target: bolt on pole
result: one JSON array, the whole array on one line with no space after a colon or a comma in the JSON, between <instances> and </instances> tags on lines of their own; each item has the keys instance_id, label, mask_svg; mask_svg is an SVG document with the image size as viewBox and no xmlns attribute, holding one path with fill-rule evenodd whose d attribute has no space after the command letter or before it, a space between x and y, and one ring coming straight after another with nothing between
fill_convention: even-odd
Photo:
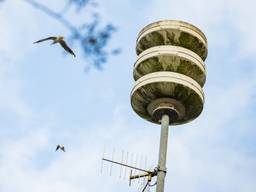
<instances>
[{"instance_id":1,"label":"bolt on pole","mask_svg":"<svg viewBox=\"0 0 256 192\"><path fill-rule=\"evenodd\" d=\"M164 192L164 184L166 172L166 160L167 152L168 136L169 120L169 116L167 115L163 115L161 121L161 131L160 140L159 155L158 168L157 179L157 183L156 192Z\"/></svg>"}]
</instances>

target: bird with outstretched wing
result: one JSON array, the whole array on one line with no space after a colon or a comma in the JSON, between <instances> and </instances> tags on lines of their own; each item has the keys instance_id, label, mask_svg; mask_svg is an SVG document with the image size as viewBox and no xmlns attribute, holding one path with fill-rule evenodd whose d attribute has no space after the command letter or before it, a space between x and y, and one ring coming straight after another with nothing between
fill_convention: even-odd
<instances>
[{"instance_id":1,"label":"bird with outstretched wing","mask_svg":"<svg viewBox=\"0 0 256 192\"><path fill-rule=\"evenodd\" d=\"M50 40L54 41L51 43L54 44L58 43L63 47L65 51L71 54L75 57L77 56L75 54L69 46L68 46L64 40L64 37L62 36L51 36L43 39L41 39L40 40L33 42L35 43L39 43L45 41Z\"/></svg>"}]
</instances>

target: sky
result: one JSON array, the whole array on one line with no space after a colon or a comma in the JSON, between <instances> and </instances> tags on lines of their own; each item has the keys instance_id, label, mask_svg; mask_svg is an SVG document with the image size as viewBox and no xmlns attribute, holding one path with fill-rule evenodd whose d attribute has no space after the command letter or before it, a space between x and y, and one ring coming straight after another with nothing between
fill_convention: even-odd
<instances>
[{"instance_id":1,"label":"sky","mask_svg":"<svg viewBox=\"0 0 256 192\"><path fill-rule=\"evenodd\" d=\"M128 154L133 165L136 156L140 159L147 159L147 163L136 164L151 170L157 165L160 130L159 126L143 120L132 109L130 103L130 93L134 84L132 75L133 65L136 60L135 44L138 33L147 24L164 19L181 20L189 22L202 30L208 39L208 56L205 62L207 73L206 83L204 87L205 101L203 112L197 119L184 125L170 127L169 134L167 162L167 173L165 181L165 191L214 192L232 191L237 192L254 192L256 188L256 143L255 139L256 91L256 47L255 2L251 0L216 0L212 1L194 0L140 0L106 1L100 0L98 9L104 22L112 22L118 29L111 40L108 47L119 47L123 50L119 55L110 57L102 70L92 69L85 74L84 68L87 64L83 55L78 51L76 58L63 54L59 47L45 44L35 45L32 42L48 35L61 34L65 35L69 33L61 24L27 4L21 0L6 0L0 7L0 147L0 192L57 192L79 192L96 191L115 192L119 191L128 192L141 191L141 181L132 183L132 188L128 184L128 170L120 176L120 167L101 162L104 151L104 157L111 159L114 151L114 159L120 161L122 153ZM63 1L39 1L53 8L63 5ZM55 152L56 144L65 144L67 153ZM83 22L86 17L77 17L70 15L73 22ZM153 186L150 191L156 191Z\"/></svg>"}]
</instances>

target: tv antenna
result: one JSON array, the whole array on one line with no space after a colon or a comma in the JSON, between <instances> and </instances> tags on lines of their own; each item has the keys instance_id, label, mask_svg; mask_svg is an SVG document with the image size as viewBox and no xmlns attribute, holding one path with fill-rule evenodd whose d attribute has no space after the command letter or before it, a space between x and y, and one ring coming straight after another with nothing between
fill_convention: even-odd
<instances>
[{"instance_id":1,"label":"tv antenna","mask_svg":"<svg viewBox=\"0 0 256 192\"><path fill-rule=\"evenodd\" d=\"M105 145L104 147L103 154L101 161L102 160L101 164L100 173L103 174L103 165L106 169L108 173L109 171L109 176L114 176L115 174L114 169L117 170L120 168L119 175L119 179L129 179L129 185L130 187L133 182L131 181L137 180L136 185L139 192L143 191L144 192L147 188L152 187L156 185L155 181L156 180L152 178L157 175L158 168L151 169L153 170L149 169L148 170L147 163L148 160L146 156L133 153L129 153L128 151L112 149L113 150L109 150L110 154L107 156L108 158L105 157L106 149ZM107 165L103 164L103 162L107 162Z\"/></svg>"},{"instance_id":2,"label":"tv antenna","mask_svg":"<svg viewBox=\"0 0 256 192\"><path fill-rule=\"evenodd\" d=\"M154 168L156 169L152 170L153 171L144 169L138 167L123 163L108 159L103 157L102 160L108 162L110 162L112 164L116 164L122 166L120 167L125 167L130 168L129 185L130 187L131 185L132 180L143 178L147 178L147 181L145 186L143 186L142 192L144 192L145 191L147 187L152 187L156 185L156 181L154 184L151 184L152 178L156 176L158 171L158 168ZM140 172L140 173L132 175L132 170L136 170L136 171Z\"/></svg>"}]
</instances>

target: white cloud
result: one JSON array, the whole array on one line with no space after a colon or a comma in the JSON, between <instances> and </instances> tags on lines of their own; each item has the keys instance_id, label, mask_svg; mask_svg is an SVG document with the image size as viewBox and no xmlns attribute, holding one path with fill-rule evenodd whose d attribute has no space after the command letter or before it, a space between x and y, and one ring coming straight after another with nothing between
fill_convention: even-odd
<instances>
[{"instance_id":1,"label":"white cloud","mask_svg":"<svg viewBox=\"0 0 256 192\"><path fill-rule=\"evenodd\" d=\"M20 76L21 62L24 57L29 51L31 47L32 43L27 41L31 35L37 33L37 24L35 16L28 11L28 7L26 5L23 1L14 1L10 0L5 2L1 6L0 17L0 21L1 25L0 32L1 36L0 37L1 42L0 47L0 52L1 56L0 61L0 86L1 90L0 97L0 111L4 111L14 113L19 120L28 118L32 115L32 111L30 107L26 104L23 98L23 82ZM29 23L29 29L27 25L23 23Z\"/></svg>"},{"instance_id":2,"label":"white cloud","mask_svg":"<svg viewBox=\"0 0 256 192\"><path fill-rule=\"evenodd\" d=\"M29 42L27 41L31 40L31 37L38 32L38 24L36 21L36 15L29 10L30 7L23 1L10 0L3 3L0 13L0 19L1 27L0 31L1 37L0 51L1 55L5 56L1 58L10 61L14 61L17 59L21 59L29 50L32 46L33 41ZM29 23L29 25L26 24Z\"/></svg>"}]
</instances>

